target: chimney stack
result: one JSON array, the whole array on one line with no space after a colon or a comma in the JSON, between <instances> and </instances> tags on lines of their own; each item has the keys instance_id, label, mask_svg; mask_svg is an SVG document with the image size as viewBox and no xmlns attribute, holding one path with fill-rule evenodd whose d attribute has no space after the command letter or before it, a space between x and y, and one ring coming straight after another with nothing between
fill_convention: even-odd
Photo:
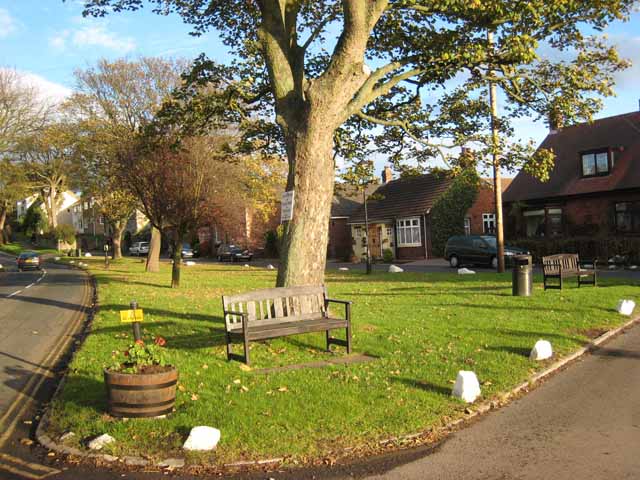
<instances>
[{"instance_id":1,"label":"chimney stack","mask_svg":"<svg viewBox=\"0 0 640 480\"><path fill-rule=\"evenodd\" d=\"M382 180L384 184L385 184L393 180L393 174L391 169L389 166L385 166L385 167L382 173Z\"/></svg>"}]
</instances>

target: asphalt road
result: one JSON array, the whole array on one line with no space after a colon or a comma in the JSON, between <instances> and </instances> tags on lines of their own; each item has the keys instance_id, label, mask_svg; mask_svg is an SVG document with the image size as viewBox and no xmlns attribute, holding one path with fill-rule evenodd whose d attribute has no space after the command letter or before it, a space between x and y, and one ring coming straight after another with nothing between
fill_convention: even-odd
<instances>
[{"instance_id":1,"label":"asphalt road","mask_svg":"<svg viewBox=\"0 0 640 480\"><path fill-rule=\"evenodd\" d=\"M29 437L30 431L29 425L35 425L33 418L42 402L48 399L56 382L58 361L69 347L85 318L84 306L90 299L86 273L54 265L44 264L42 270L18 272L13 257L1 253L0 262L5 267L0 274L0 479L10 472L34 472L23 463L34 465L29 453L21 451L21 439ZM50 472L44 467L39 472Z\"/></svg>"}]
</instances>

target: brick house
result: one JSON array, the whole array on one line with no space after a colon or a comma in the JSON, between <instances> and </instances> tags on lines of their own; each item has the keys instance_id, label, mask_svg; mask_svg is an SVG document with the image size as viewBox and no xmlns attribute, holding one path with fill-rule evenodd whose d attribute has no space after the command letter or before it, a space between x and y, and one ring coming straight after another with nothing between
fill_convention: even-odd
<instances>
[{"instance_id":1,"label":"brick house","mask_svg":"<svg viewBox=\"0 0 640 480\"><path fill-rule=\"evenodd\" d=\"M391 170L388 166L382 174L383 184L374 192L381 198L368 201L369 230L368 234L372 258L382 258L384 249L390 249L395 259L424 259L433 257L431 224L430 217L431 209L440 196L448 190L454 180L444 175L426 174L393 180ZM464 223L465 234L492 234L495 230L495 206L492 183L488 180L482 179L476 200L465 216ZM366 240L364 206L360 206L349 218L354 255L359 259L365 256ZM503 184L508 186L509 178Z\"/></svg>"},{"instance_id":2,"label":"brick house","mask_svg":"<svg viewBox=\"0 0 640 480\"><path fill-rule=\"evenodd\" d=\"M548 182L541 182L521 170L504 196L507 225L507 233L510 238L536 238L547 242L551 239L584 238L615 238L640 236L640 112L634 112L552 130L539 147L553 150L556 157L555 165Z\"/></svg>"}]
</instances>

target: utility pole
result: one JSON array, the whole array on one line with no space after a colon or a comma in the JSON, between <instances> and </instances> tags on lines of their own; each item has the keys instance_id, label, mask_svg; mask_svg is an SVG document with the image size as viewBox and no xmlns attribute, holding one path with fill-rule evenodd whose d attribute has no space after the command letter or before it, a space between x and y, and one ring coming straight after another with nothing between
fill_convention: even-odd
<instances>
[{"instance_id":1,"label":"utility pole","mask_svg":"<svg viewBox=\"0 0 640 480\"><path fill-rule=\"evenodd\" d=\"M363 187L363 199L365 215L365 231L366 253L366 273L371 275L372 269L370 252L369 239L369 224L368 219L367 198L367 194L366 189L367 185L365 184Z\"/></svg>"},{"instance_id":2,"label":"utility pole","mask_svg":"<svg viewBox=\"0 0 640 480\"><path fill-rule=\"evenodd\" d=\"M504 251L504 239L503 220L501 174L500 169L500 161L498 149L499 141L498 135L497 118L498 114L497 109L497 94L495 82L489 81L489 88L492 138L492 161L493 167L496 221L497 259L497 270L499 274L505 272ZM493 51L494 40L492 31L487 31L487 37L488 43L491 51ZM489 72L493 73L492 68Z\"/></svg>"}]
</instances>

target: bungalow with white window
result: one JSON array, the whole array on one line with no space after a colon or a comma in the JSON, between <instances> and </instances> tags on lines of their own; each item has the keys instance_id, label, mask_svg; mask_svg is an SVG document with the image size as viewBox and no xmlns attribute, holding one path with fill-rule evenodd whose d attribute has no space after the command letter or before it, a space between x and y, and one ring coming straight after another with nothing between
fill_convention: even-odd
<instances>
[{"instance_id":1,"label":"bungalow with white window","mask_svg":"<svg viewBox=\"0 0 640 480\"><path fill-rule=\"evenodd\" d=\"M452 185L453 179L446 175L427 174L393 180L391 169L387 167L382 175L383 183L375 192L373 199L367 202L368 232L371 255L374 259L383 257L385 249L389 249L394 259L423 259L432 258L432 235L430 217L432 208L438 199ZM482 179L477 197L472 207L468 210L464 220L464 229L466 234L493 234L495 229L495 205L492 185L490 181ZM364 258L366 253L365 211L363 204L349 217L354 257ZM504 189L509 183L510 179L506 179Z\"/></svg>"}]
</instances>

